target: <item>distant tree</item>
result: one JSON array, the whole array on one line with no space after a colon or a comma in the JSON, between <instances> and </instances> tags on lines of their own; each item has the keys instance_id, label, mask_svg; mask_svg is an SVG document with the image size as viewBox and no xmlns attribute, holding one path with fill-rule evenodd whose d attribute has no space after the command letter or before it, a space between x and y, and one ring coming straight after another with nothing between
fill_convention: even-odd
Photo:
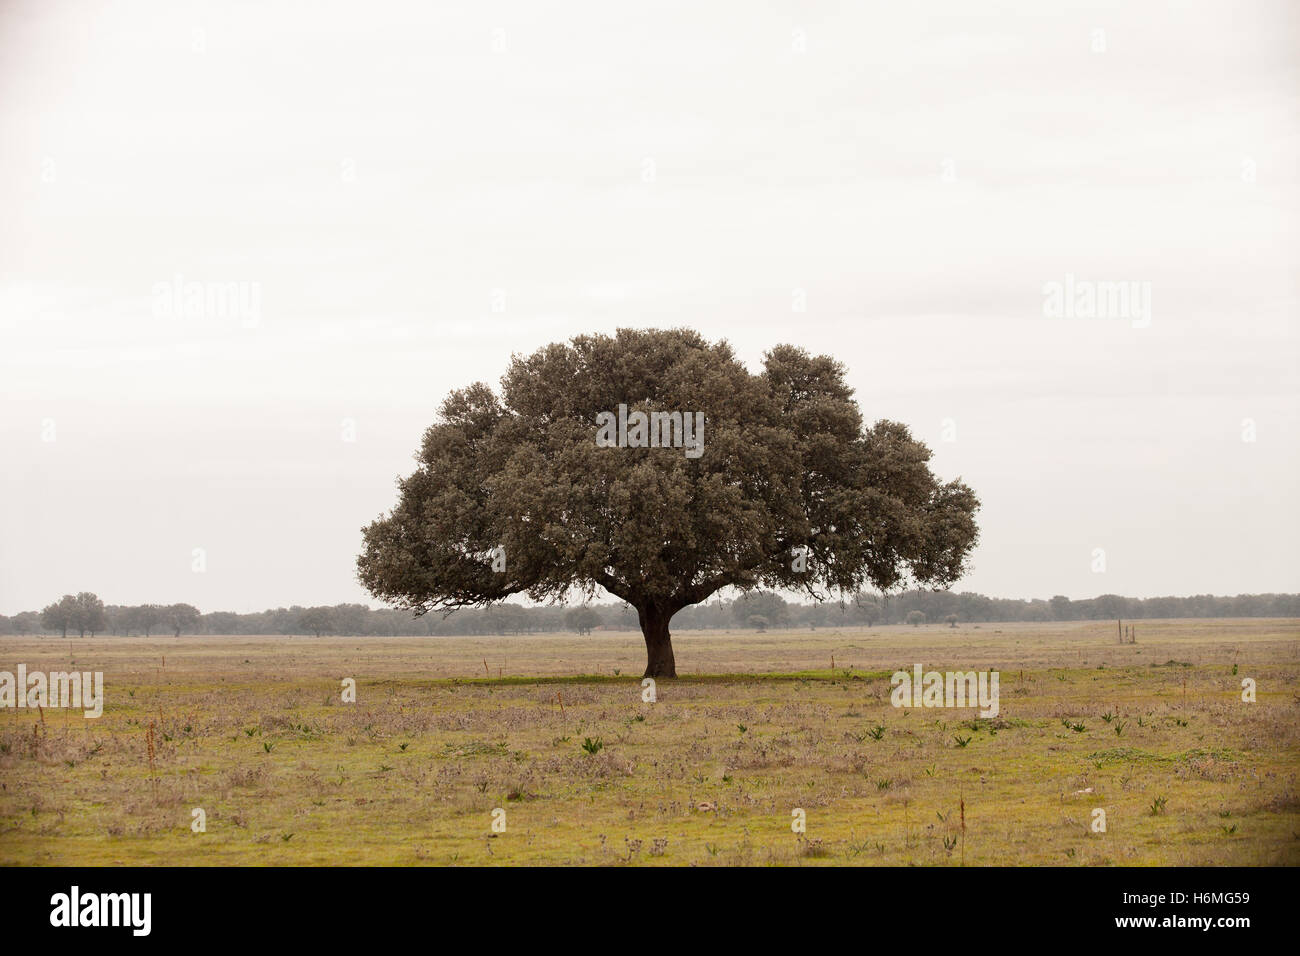
<instances>
[{"instance_id":1,"label":"distant tree","mask_svg":"<svg viewBox=\"0 0 1300 956\"><path fill-rule=\"evenodd\" d=\"M209 634L220 635L231 635L244 633L241 628L241 621L242 615L230 612L212 612L202 616L202 624L204 631Z\"/></svg>"},{"instance_id":2,"label":"distant tree","mask_svg":"<svg viewBox=\"0 0 1300 956\"><path fill-rule=\"evenodd\" d=\"M1107 620L1129 617L1129 604L1128 600L1120 596L1112 594L1104 594L1092 599L1092 617Z\"/></svg>"},{"instance_id":3,"label":"distant tree","mask_svg":"<svg viewBox=\"0 0 1300 956\"><path fill-rule=\"evenodd\" d=\"M71 625L78 629L80 635L83 639L88 630L93 636L96 632L104 630L107 624L103 601L96 594L89 592L79 592L75 598L75 605Z\"/></svg>"},{"instance_id":4,"label":"distant tree","mask_svg":"<svg viewBox=\"0 0 1300 956\"><path fill-rule=\"evenodd\" d=\"M197 629L201 616L197 608L185 603L180 603L166 607L162 614L162 621L173 633L175 637L179 637L182 631L191 632Z\"/></svg>"},{"instance_id":5,"label":"distant tree","mask_svg":"<svg viewBox=\"0 0 1300 956\"><path fill-rule=\"evenodd\" d=\"M41 626L40 614L33 611L26 611L13 616L10 620L11 633L17 635L36 634Z\"/></svg>"},{"instance_id":6,"label":"distant tree","mask_svg":"<svg viewBox=\"0 0 1300 956\"><path fill-rule=\"evenodd\" d=\"M532 631L532 620L529 616L528 611L523 605L511 604L502 604L497 610L506 627L506 633L524 633L524 631Z\"/></svg>"},{"instance_id":7,"label":"distant tree","mask_svg":"<svg viewBox=\"0 0 1300 956\"><path fill-rule=\"evenodd\" d=\"M330 631L334 624L333 609L329 607L319 606L304 609L298 616L298 623L300 627L312 631L318 639L323 632Z\"/></svg>"},{"instance_id":8,"label":"distant tree","mask_svg":"<svg viewBox=\"0 0 1300 956\"><path fill-rule=\"evenodd\" d=\"M915 627L926 622L928 616L923 612L918 610L914 610L907 613L905 621Z\"/></svg>"},{"instance_id":9,"label":"distant tree","mask_svg":"<svg viewBox=\"0 0 1300 956\"><path fill-rule=\"evenodd\" d=\"M353 603L346 603L333 606L333 632L339 635L356 636L365 633L366 627L366 620L370 610L364 605Z\"/></svg>"},{"instance_id":10,"label":"distant tree","mask_svg":"<svg viewBox=\"0 0 1300 956\"><path fill-rule=\"evenodd\" d=\"M309 609L298 605L294 605L288 608L279 608L265 612L267 621L267 633L298 634L303 627L301 623L301 617Z\"/></svg>"},{"instance_id":11,"label":"distant tree","mask_svg":"<svg viewBox=\"0 0 1300 956\"><path fill-rule=\"evenodd\" d=\"M507 633L510 624L507 613L499 605L485 608L481 616L483 626L487 632L503 636Z\"/></svg>"},{"instance_id":12,"label":"distant tree","mask_svg":"<svg viewBox=\"0 0 1300 956\"><path fill-rule=\"evenodd\" d=\"M636 608L625 602L621 602L616 607L612 619L608 618L606 622L622 630L641 630L639 614Z\"/></svg>"},{"instance_id":13,"label":"distant tree","mask_svg":"<svg viewBox=\"0 0 1300 956\"><path fill-rule=\"evenodd\" d=\"M1069 620L1072 616L1070 610L1071 602L1069 598L1063 595L1057 595L1052 597L1048 603L1051 608L1053 619L1059 621Z\"/></svg>"},{"instance_id":14,"label":"distant tree","mask_svg":"<svg viewBox=\"0 0 1300 956\"><path fill-rule=\"evenodd\" d=\"M851 610L853 619L864 621L869 628L879 621L883 615L883 611L880 602L875 596L860 594L855 594Z\"/></svg>"},{"instance_id":15,"label":"distant tree","mask_svg":"<svg viewBox=\"0 0 1300 956\"><path fill-rule=\"evenodd\" d=\"M744 626L754 626L748 623L752 617L762 617L765 621L765 626L785 626L788 622L788 604L780 595L769 591L757 591L740 596L732 605L732 613L736 622Z\"/></svg>"},{"instance_id":16,"label":"distant tree","mask_svg":"<svg viewBox=\"0 0 1300 956\"><path fill-rule=\"evenodd\" d=\"M483 625L489 633L504 636L509 632L512 626L511 614L506 610L507 605L500 604L485 609L482 616Z\"/></svg>"},{"instance_id":17,"label":"distant tree","mask_svg":"<svg viewBox=\"0 0 1300 956\"><path fill-rule=\"evenodd\" d=\"M944 619L946 623L948 623L951 628L955 628L958 622L958 615L954 614L948 614Z\"/></svg>"},{"instance_id":18,"label":"distant tree","mask_svg":"<svg viewBox=\"0 0 1300 956\"><path fill-rule=\"evenodd\" d=\"M104 610L107 623L105 627L106 634L110 632L119 637L126 636L129 631L129 624L130 608L118 605L106 605Z\"/></svg>"},{"instance_id":19,"label":"distant tree","mask_svg":"<svg viewBox=\"0 0 1300 956\"><path fill-rule=\"evenodd\" d=\"M499 394L481 382L450 394L422 441L415 472L400 482L398 504L364 530L357 575L375 597L422 614L432 609L489 606L521 592L536 601L602 589L636 608L646 647L646 677L676 677L669 624L675 614L729 588L797 589L811 596L895 587L904 581L942 587L961 577L977 537L975 493L959 481L942 483L929 468L930 450L898 422L865 423L841 362L785 344L766 352L760 372L751 372L726 342L710 343L693 330L620 329L613 335L579 336L512 359ZM684 426L696 414L708 425L687 445ZM635 442L616 440L610 418L624 405L623 434ZM667 429L671 448L648 440L652 421L656 439ZM505 566L482 557L501 548ZM806 565L791 560L795 549L806 549Z\"/></svg>"},{"instance_id":20,"label":"distant tree","mask_svg":"<svg viewBox=\"0 0 1300 956\"><path fill-rule=\"evenodd\" d=\"M568 628L580 634L590 634L595 627L599 626L602 620L601 615L595 610L587 606L570 609L565 616L565 623Z\"/></svg>"},{"instance_id":21,"label":"distant tree","mask_svg":"<svg viewBox=\"0 0 1300 956\"><path fill-rule=\"evenodd\" d=\"M769 620L765 615L751 615L745 620L748 627L758 630L760 632L765 632L769 624Z\"/></svg>"},{"instance_id":22,"label":"distant tree","mask_svg":"<svg viewBox=\"0 0 1300 956\"><path fill-rule=\"evenodd\" d=\"M828 614L828 609L824 604L818 603L809 606L805 615L805 620L813 630L820 626L825 626Z\"/></svg>"},{"instance_id":23,"label":"distant tree","mask_svg":"<svg viewBox=\"0 0 1300 956\"><path fill-rule=\"evenodd\" d=\"M59 601L46 606L41 613L41 624L49 630L61 630L62 637L66 638L69 628L76 626L78 609L77 600L72 594L66 594Z\"/></svg>"},{"instance_id":24,"label":"distant tree","mask_svg":"<svg viewBox=\"0 0 1300 956\"><path fill-rule=\"evenodd\" d=\"M1037 599L1029 601L1022 618L1027 621L1038 622L1045 622L1052 619L1052 615L1050 607L1047 602Z\"/></svg>"},{"instance_id":25,"label":"distant tree","mask_svg":"<svg viewBox=\"0 0 1300 956\"><path fill-rule=\"evenodd\" d=\"M153 604L142 604L129 609L128 619L135 628L143 633L146 637L150 636L152 630L161 623L164 609L161 605Z\"/></svg>"}]
</instances>

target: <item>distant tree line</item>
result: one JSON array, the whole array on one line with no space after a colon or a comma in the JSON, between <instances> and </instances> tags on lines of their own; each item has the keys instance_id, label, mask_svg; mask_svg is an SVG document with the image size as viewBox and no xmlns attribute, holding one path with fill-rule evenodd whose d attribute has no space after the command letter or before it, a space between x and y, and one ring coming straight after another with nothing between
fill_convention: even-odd
<instances>
[{"instance_id":1,"label":"distant tree line","mask_svg":"<svg viewBox=\"0 0 1300 956\"><path fill-rule=\"evenodd\" d=\"M527 607L510 603L414 618L409 611L370 608L361 604L280 608L245 614L219 611L204 614L190 604L105 605L94 593L69 594L40 610L0 617L0 634L149 636L155 634L204 634L393 636L500 635L569 631L585 635L597 629L640 631L637 612L627 604ZM935 624L1101 620L1155 618L1300 617L1300 594L1131 598L1108 594L1075 602L1061 595L1047 600L1000 599L969 592L912 590L886 595L861 593L843 602L796 604L773 592L756 591L732 600L719 600L685 609L672 618L673 630L810 628L888 624Z\"/></svg>"},{"instance_id":2,"label":"distant tree line","mask_svg":"<svg viewBox=\"0 0 1300 956\"><path fill-rule=\"evenodd\" d=\"M217 615L203 615L190 604L121 606L106 606L98 596L90 592L81 592L75 595L68 594L39 611L22 612L11 617L0 615L0 634L59 634L64 637L74 631L81 637L103 633L125 636L135 634L171 633L176 636L185 633L216 633L203 628L204 620Z\"/></svg>"}]
</instances>

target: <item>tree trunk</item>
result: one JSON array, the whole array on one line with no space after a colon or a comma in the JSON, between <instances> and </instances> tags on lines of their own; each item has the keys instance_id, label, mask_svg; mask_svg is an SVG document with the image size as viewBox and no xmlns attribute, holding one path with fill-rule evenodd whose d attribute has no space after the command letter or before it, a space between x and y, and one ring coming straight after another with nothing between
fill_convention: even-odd
<instances>
[{"instance_id":1,"label":"tree trunk","mask_svg":"<svg viewBox=\"0 0 1300 956\"><path fill-rule=\"evenodd\" d=\"M644 608L638 608L638 615L647 650L647 666L643 676L653 678L676 678L675 662L669 629L671 613L656 606L648 606Z\"/></svg>"}]
</instances>

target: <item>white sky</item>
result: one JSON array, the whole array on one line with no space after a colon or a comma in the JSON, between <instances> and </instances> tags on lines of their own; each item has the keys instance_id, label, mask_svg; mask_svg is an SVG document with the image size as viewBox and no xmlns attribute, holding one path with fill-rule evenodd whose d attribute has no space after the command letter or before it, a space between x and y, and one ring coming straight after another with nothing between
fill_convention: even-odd
<instances>
[{"instance_id":1,"label":"white sky","mask_svg":"<svg viewBox=\"0 0 1300 956\"><path fill-rule=\"evenodd\" d=\"M496 383L512 352L616 326L689 326L732 343L755 370L764 349L788 341L844 360L867 417L901 419L934 448L938 473L967 480L983 498L982 543L961 589L1012 597L1300 591L1300 364L1297 343L1298 6L1290 3L592 3L0 2L0 614L38 607L69 591L94 590L109 603L190 601L206 611L368 599L353 578L360 528L394 503L394 486L446 392L478 379ZM1079 279L1151 282L1152 323L1043 317L1043 283ZM180 274L186 281L259 283L260 318L155 316L152 290ZM1093 548L1106 549L1106 573L1092 572ZM342 419L356 420L356 442L341 441ZM192 571L193 548L205 549L206 573Z\"/></svg>"}]
</instances>

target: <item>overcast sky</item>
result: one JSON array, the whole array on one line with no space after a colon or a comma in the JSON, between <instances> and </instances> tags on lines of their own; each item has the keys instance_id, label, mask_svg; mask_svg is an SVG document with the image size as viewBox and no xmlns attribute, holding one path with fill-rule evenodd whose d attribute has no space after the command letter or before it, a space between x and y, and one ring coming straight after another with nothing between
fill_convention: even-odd
<instances>
[{"instance_id":1,"label":"overcast sky","mask_svg":"<svg viewBox=\"0 0 1300 956\"><path fill-rule=\"evenodd\" d=\"M959 589L1015 597L1300 591L1300 355L1297 338L1298 7L1292 3L580 3L75 2L0 0L0 614L40 607L68 591L95 590L107 603L192 602L205 611L369 600L353 576L361 527L387 509L444 394L478 379L496 384L512 353L616 326L688 326L731 343L754 371L765 349L786 341L842 359L866 416L904 421L933 448L936 472L969 482L982 497L982 542ZM1051 318L1044 288L1073 280L1150 283L1150 317ZM242 283L248 310L169 310L174 283Z\"/></svg>"}]
</instances>

